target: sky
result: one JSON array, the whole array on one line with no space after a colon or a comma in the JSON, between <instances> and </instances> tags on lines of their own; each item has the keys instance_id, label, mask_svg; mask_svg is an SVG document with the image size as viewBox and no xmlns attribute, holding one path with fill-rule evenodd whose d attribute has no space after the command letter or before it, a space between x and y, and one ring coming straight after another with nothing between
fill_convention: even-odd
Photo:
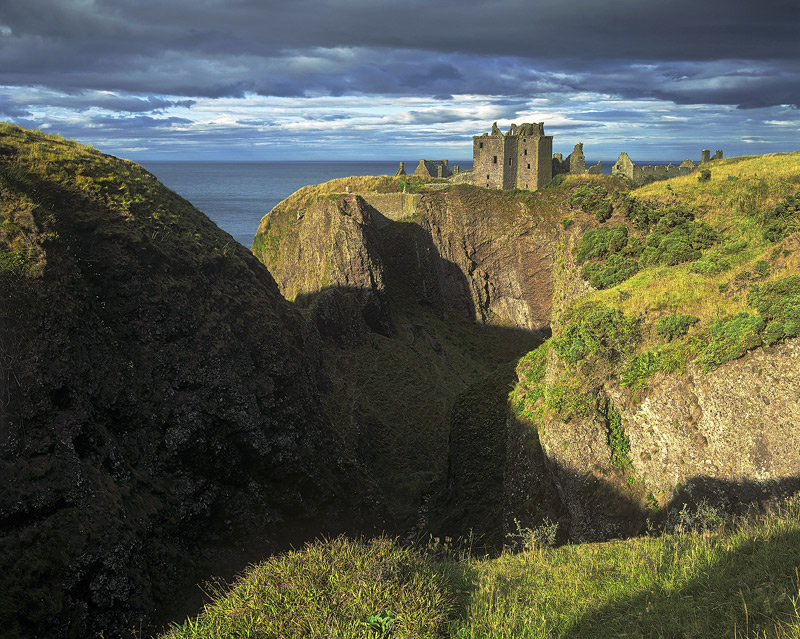
<instances>
[{"instance_id":1,"label":"sky","mask_svg":"<svg viewBox=\"0 0 800 639\"><path fill-rule=\"evenodd\" d=\"M568 153L581 141L588 160L615 159L624 150L635 160L699 159L701 149L722 149L727 157L800 150L800 0L391 0L0 0L0 120L65 136L131 160L347 160L472 159L472 136L489 131L494 121L505 131L512 123L543 122L556 152Z\"/></svg>"}]
</instances>

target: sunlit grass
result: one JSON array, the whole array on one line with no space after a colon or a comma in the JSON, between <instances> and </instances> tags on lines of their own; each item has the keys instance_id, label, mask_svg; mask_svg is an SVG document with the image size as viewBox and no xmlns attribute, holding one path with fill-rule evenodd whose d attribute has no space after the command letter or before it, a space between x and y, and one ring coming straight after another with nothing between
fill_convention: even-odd
<instances>
[{"instance_id":1,"label":"sunlit grass","mask_svg":"<svg viewBox=\"0 0 800 639\"><path fill-rule=\"evenodd\" d=\"M317 543L296 552L272 558L250 569L228 591L216 591L202 614L169 631L162 639L229 637L371 637L536 638L681 637L703 639L713 637L800 637L800 510L790 503L755 518L724 522L711 511L676 518L673 532L621 541L565 546L559 548L535 547L518 554L505 553L496 558L476 557L435 544L414 550L401 547L385 538L363 543L341 539ZM364 625L370 615L391 610L396 627L384 636Z\"/></svg>"}]
</instances>

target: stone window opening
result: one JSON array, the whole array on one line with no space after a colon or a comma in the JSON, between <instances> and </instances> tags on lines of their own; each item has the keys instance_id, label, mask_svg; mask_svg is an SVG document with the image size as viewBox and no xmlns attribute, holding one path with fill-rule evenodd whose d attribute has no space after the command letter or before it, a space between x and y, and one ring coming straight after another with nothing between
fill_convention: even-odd
<instances>
[{"instance_id":1,"label":"stone window opening","mask_svg":"<svg viewBox=\"0 0 800 639\"><path fill-rule=\"evenodd\" d=\"M509 166L511 166L513 161L512 162L512 158L509 158Z\"/></svg>"},{"instance_id":2,"label":"stone window opening","mask_svg":"<svg viewBox=\"0 0 800 639\"><path fill-rule=\"evenodd\" d=\"M479 142L479 148L482 149L483 147L483 142Z\"/></svg>"},{"instance_id":3,"label":"stone window opening","mask_svg":"<svg viewBox=\"0 0 800 639\"><path fill-rule=\"evenodd\" d=\"M524 155L527 156L527 149L524 149Z\"/></svg>"},{"instance_id":4,"label":"stone window opening","mask_svg":"<svg viewBox=\"0 0 800 639\"><path fill-rule=\"evenodd\" d=\"M532 168L531 167L530 163L528 163L527 166L528 169Z\"/></svg>"},{"instance_id":5,"label":"stone window opening","mask_svg":"<svg viewBox=\"0 0 800 639\"><path fill-rule=\"evenodd\" d=\"M493 163L496 164L498 163L498 159L496 155L493 158Z\"/></svg>"}]
</instances>

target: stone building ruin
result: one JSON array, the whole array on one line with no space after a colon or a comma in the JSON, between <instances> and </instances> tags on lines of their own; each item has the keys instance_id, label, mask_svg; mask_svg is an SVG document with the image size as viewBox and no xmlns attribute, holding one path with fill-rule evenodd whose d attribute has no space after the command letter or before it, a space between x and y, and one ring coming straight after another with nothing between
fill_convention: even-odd
<instances>
[{"instance_id":1,"label":"stone building ruin","mask_svg":"<svg viewBox=\"0 0 800 639\"><path fill-rule=\"evenodd\" d=\"M512 124L505 135L494 122L490 132L473 137L473 169L460 174L457 164L451 171L447 160L420 160L413 175L424 178L452 178L454 182L469 183L486 188L506 190L513 189L537 190L545 186L557 175L570 174L602 174L602 165L599 161L595 166L587 167L582 143L575 144L573 150L565 159L561 153L552 154L553 136L544 135L544 123L524 123L519 126ZM704 163L723 158L723 151L717 150L713 157L708 149L702 151L700 161L696 164L690 160L685 160L678 165L654 166L637 166L626 153L622 152L612 168L612 175L624 176L636 185L687 175ZM401 161L396 176L407 176L404 165Z\"/></svg>"},{"instance_id":2,"label":"stone building ruin","mask_svg":"<svg viewBox=\"0 0 800 639\"><path fill-rule=\"evenodd\" d=\"M628 179L636 185L642 185L653 181L657 181L690 174L700 165L715 160L723 158L723 152L718 149L712 158L709 150L702 150L700 161L696 165L692 160L686 159L679 165L636 166L626 152L622 152L612 168L612 175L622 175Z\"/></svg>"},{"instance_id":3,"label":"stone building ruin","mask_svg":"<svg viewBox=\"0 0 800 639\"><path fill-rule=\"evenodd\" d=\"M543 123L526 123L519 126L512 124L508 132L504 135L494 122L491 132L473 138L473 184L487 188L504 189L516 188L534 190L545 186L553 177L552 150L552 136L545 136Z\"/></svg>"},{"instance_id":4,"label":"stone building ruin","mask_svg":"<svg viewBox=\"0 0 800 639\"><path fill-rule=\"evenodd\" d=\"M414 172L414 176L420 176L426 178L444 178L451 177L453 174L448 164L448 160L438 160L436 161L420 159L419 163Z\"/></svg>"}]
</instances>

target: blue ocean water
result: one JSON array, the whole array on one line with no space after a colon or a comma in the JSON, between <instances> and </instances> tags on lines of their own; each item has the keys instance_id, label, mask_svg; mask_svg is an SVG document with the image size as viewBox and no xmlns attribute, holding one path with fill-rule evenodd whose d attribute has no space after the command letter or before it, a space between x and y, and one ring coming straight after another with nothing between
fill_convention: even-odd
<instances>
[{"instance_id":1,"label":"blue ocean water","mask_svg":"<svg viewBox=\"0 0 800 639\"><path fill-rule=\"evenodd\" d=\"M394 175L400 162L319 162L173 162L153 161L141 163L165 185L189 201L242 244L249 248L262 217L281 201L305 185L322 183L336 178L363 175ZM451 162L451 166L458 163L464 171L472 167L471 162ZM404 166L414 168L417 161L407 161Z\"/></svg>"},{"instance_id":2,"label":"blue ocean water","mask_svg":"<svg viewBox=\"0 0 800 639\"><path fill-rule=\"evenodd\" d=\"M242 244L249 248L262 217L281 201L305 185L321 183L335 178L365 175L395 175L399 162L356 162L348 161L326 162L178 162L151 161L142 164L167 186L189 201ZM451 166L458 163L463 171L472 168L472 161L450 161ZM603 161L602 170L609 175L615 160ZM636 162L641 165L669 164L665 161ZM406 161L405 165L413 170L417 161ZM587 167L597 162L587 160Z\"/></svg>"}]
</instances>

